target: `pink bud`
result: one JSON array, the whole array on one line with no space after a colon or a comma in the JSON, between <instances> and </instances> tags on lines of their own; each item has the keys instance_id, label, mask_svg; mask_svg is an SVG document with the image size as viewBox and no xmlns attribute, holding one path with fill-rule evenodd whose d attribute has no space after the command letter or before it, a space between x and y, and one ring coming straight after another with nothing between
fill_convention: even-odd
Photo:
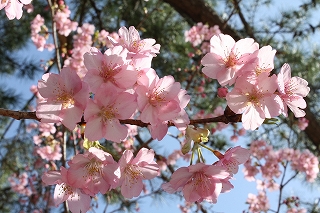
<instances>
[{"instance_id":1,"label":"pink bud","mask_svg":"<svg viewBox=\"0 0 320 213\"><path fill-rule=\"evenodd\" d=\"M220 87L220 89L219 87L217 93L218 97L223 98L225 98L228 92L228 88L224 87Z\"/></svg>"}]
</instances>

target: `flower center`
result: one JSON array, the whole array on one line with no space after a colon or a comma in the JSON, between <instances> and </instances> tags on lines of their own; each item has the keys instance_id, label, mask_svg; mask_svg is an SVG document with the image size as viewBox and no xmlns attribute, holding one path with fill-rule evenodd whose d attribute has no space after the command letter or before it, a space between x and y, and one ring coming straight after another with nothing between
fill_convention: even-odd
<instances>
[{"instance_id":1,"label":"flower center","mask_svg":"<svg viewBox=\"0 0 320 213\"><path fill-rule=\"evenodd\" d=\"M149 97L149 103L153 106L155 106L159 104L159 102L161 107L161 103L166 101L164 97L161 96L163 91L164 90L159 90L161 91L156 91L152 93Z\"/></svg>"},{"instance_id":2,"label":"flower center","mask_svg":"<svg viewBox=\"0 0 320 213\"><path fill-rule=\"evenodd\" d=\"M62 183L60 188L59 189L59 195L63 194L67 195L71 196L69 195L74 195L74 193L72 187L64 183Z\"/></svg>"},{"instance_id":3,"label":"flower center","mask_svg":"<svg viewBox=\"0 0 320 213\"><path fill-rule=\"evenodd\" d=\"M204 172L196 172L193 176L190 181L191 181L191 183L195 189L200 190L203 192L209 191L210 189L210 182L208 178L205 174L202 173Z\"/></svg>"},{"instance_id":4,"label":"flower center","mask_svg":"<svg viewBox=\"0 0 320 213\"><path fill-rule=\"evenodd\" d=\"M62 103L62 107L65 108L73 107L75 103L74 99L73 99L72 95L64 91L58 95L57 96L56 101Z\"/></svg>"},{"instance_id":5,"label":"flower center","mask_svg":"<svg viewBox=\"0 0 320 213\"><path fill-rule=\"evenodd\" d=\"M102 163L100 162L94 161L93 161L89 162L89 163L85 165L86 173L83 177L85 179L89 179L94 180L98 177L96 176L101 176L102 174Z\"/></svg>"},{"instance_id":6,"label":"flower center","mask_svg":"<svg viewBox=\"0 0 320 213\"><path fill-rule=\"evenodd\" d=\"M113 108L109 107L102 107L101 112L100 110L99 116L103 118L102 119L105 123L108 120L110 120L114 118L115 116L115 112Z\"/></svg>"},{"instance_id":7,"label":"flower center","mask_svg":"<svg viewBox=\"0 0 320 213\"><path fill-rule=\"evenodd\" d=\"M105 83L109 81L113 82L114 83L115 81L114 76L120 71L115 65L114 67L112 62L111 61L108 65L104 63L102 65L100 69L99 70L99 76L104 79L103 80Z\"/></svg>"},{"instance_id":8,"label":"flower center","mask_svg":"<svg viewBox=\"0 0 320 213\"><path fill-rule=\"evenodd\" d=\"M247 98L248 104L260 105L260 99L261 99L263 95L257 91L253 91L252 93L248 93L248 92L244 94L248 97Z\"/></svg>"},{"instance_id":9,"label":"flower center","mask_svg":"<svg viewBox=\"0 0 320 213\"><path fill-rule=\"evenodd\" d=\"M237 59L235 55L230 55L224 60L225 66L226 68L230 68L235 66L237 62Z\"/></svg>"},{"instance_id":10,"label":"flower center","mask_svg":"<svg viewBox=\"0 0 320 213\"><path fill-rule=\"evenodd\" d=\"M138 41L136 40L131 43L131 48L130 48L132 52L137 52L141 51L144 47L145 46L145 42L142 41Z\"/></svg>"},{"instance_id":11,"label":"flower center","mask_svg":"<svg viewBox=\"0 0 320 213\"><path fill-rule=\"evenodd\" d=\"M289 82L288 81L285 85L285 93L289 96L293 96L291 95L295 94L295 92L297 89L298 85L291 80L293 79L290 79Z\"/></svg>"},{"instance_id":12,"label":"flower center","mask_svg":"<svg viewBox=\"0 0 320 213\"><path fill-rule=\"evenodd\" d=\"M126 186L128 181L129 185L131 185L137 183L137 182L140 178L144 176L138 166L134 165L128 165L124 170L125 177L126 181L125 180L126 184L125 182Z\"/></svg>"}]
</instances>

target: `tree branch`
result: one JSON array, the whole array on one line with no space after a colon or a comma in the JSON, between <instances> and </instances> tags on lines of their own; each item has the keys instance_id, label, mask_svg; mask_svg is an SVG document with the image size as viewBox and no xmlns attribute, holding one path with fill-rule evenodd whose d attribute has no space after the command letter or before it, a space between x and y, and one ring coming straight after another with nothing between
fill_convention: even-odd
<instances>
[{"instance_id":1,"label":"tree branch","mask_svg":"<svg viewBox=\"0 0 320 213\"><path fill-rule=\"evenodd\" d=\"M243 24L247 34L252 38L255 40L256 40L256 39L253 33L252 28L248 23L245 18L243 14L239 5L239 4L238 0L233 0L233 4L237 12L242 23Z\"/></svg>"},{"instance_id":2,"label":"tree branch","mask_svg":"<svg viewBox=\"0 0 320 213\"><path fill-rule=\"evenodd\" d=\"M200 124L210 123L217 122L230 123L237 122L241 122L241 114L236 114L233 112L227 107L223 115L216 117L200 119L189 120L191 125ZM31 119L39 121L41 121L41 119L37 118L35 110L34 112L30 112L16 111L0 108L0 115L13 118L17 120L26 119ZM148 123L142 122L141 120L131 119L120 120L121 125L122 124L129 124L138 126L142 127L146 127L150 124ZM168 126L174 126L174 123L170 122L168 122Z\"/></svg>"},{"instance_id":3,"label":"tree branch","mask_svg":"<svg viewBox=\"0 0 320 213\"><path fill-rule=\"evenodd\" d=\"M220 29L223 33L228 34L234 38L236 40L242 39L241 38L241 36L223 20L221 18L212 7L211 9L208 4L203 0L190 0L186 1L176 0L162 0L165 2L171 5L181 16L186 17L190 19L195 23L200 22L208 24L210 26L218 25Z\"/></svg>"},{"instance_id":4,"label":"tree branch","mask_svg":"<svg viewBox=\"0 0 320 213\"><path fill-rule=\"evenodd\" d=\"M37 118L35 110L34 112L15 111L1 108L0 109L0 115L7 117L9 117L13 118L17 120L26 119L31 119L41 121L39 120L41 119Z\"/></svg>"}]
</instances>

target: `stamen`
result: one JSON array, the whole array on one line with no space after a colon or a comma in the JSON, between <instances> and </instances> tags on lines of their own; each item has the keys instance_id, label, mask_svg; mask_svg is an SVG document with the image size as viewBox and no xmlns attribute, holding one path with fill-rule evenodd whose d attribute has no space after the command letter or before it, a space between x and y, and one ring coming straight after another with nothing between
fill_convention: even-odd
<instances>
[{"instance_id":1,"label":"stamen","mask_svg":"<svg viewBox=\"0 0 320 213\"><path fill-rule=\"evenodd\" d=\"M126 183L125 182L125 184L130 186L136 183L137 183L138 179L141 179L139 178L144 177L143 173L141 171L138 166L134 165L129 165L124 169L125 177L126 182L128 181L128 183Z\"/></svg>"}]
</instances>

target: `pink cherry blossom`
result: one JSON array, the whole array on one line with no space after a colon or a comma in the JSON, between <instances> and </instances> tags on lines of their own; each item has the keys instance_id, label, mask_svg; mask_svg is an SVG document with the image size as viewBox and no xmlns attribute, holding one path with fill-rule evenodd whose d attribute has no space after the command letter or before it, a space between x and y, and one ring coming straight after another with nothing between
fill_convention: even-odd
<instances>
[{"instance_id":1,"label":"pink cherry blossom","mask_svg":"<svg viewBox=\"0 0 320 213\"><path fill-rule=\"evenodd\" d=\"M256 59L254 60L250 63L246 63L241 69L241 73L248 72L255 76L257 76L261 74L262 73L269 73L273 70L274 66L274 59L276 51L277 50L272 49L272 47L268 45L269 46L264 46L253 53L253 55L256 55Z\"/></svg>"},{"instance_id":2,"label":"pink cherry blossom","mask_svg":"<svg viewBox=\"0 0 320 213\"><path fill-rule=\"evenodd\" d=\"M58 9L53 18L53 19L56 23L57 31L58 29L59 34L66 36L68 36L71 32L76 30L79 23L71 21L69 17L70 17L71 12L68 7L68 6L63 5L63 7L60 6L60 7L59 11Z\"/></svg>"},{"instance_id":3,"label":"pink cherry blossom","mask_svg":"<svg viewBox=\"0 0 320 213\"><path fill-rule=\"evenodd\" d=\"M300 209L296 208L289 208L286 213L307 213L307 210L303 208L298 208Z\"/></svg>"},{"instance_id":4,"label":"pink cherry blossom","mask_svg":"<svg viewBox=\"0 0 320 213\"><path fill-rule=\"evenodd\" d=\"M154 160L154 151L146 149L147 148L143 148L139 150L135 158L131 150L125 150L119 161L120 170L121 172L121 176L119 182L119 186L121 186L121 194L126 198L131 198L139 196L143 188L143 184L142 180L148 179L152 179L159 175L159 167Z\"/></svg>"},{"instance_id":5,"label":"pink cherry blossom","mask_svg":"<svg viewBox=\"0 0 320 213\"><path fill-rule=\"evenodd\" d=\"M307 181L312 182L314 182L319 172L319 162L317 157L308 150L304 150L303 152L298 151L300 150L295 150L295 152L293 156L292 155L292 160L291 165L292 169L298 171L306 173L306 177Z\"/></svg>"},{"instance_id":6,"label":"pink cherry blossom","mask_svg":"<svg viewBox=\"0 0 320 213\"><path fill-rule=\"evenodd\" d=\"M119 119L129 119L133 114L136 110L137 106L136 101L136 96L127 92L117 92L117 88L112 84L103 84L99 89L95 95L93 101L91 98L89 101L87 107L84 112L84 117L86 122L85 135L88 139L93 141L98 140L104 138L115 142L119 142L127 137L128 133L128 128L124 125L120 125Z\"/></svg>"},{"instance_id":7,"label":"pink cherry blossom","mask_svg":"<svg viewBox=\"0 0 320 213\"><path fill-rule=\"evenodd\" d=\"M195 47L201 44L202 44L200 48L201 48L202 52L205 53L209 52L210 48L209 43L209 41L212 36L220 34L221 32L219 28L220 27L216 25L214 26L209 28L209 26L200 22L189 30L184 32L185 37L185 41L191 43L193 47Z\"/></svg>"},{"instance_id":8,"label":"pink cherry blossom","mask_svg":"<svg viewBox=\"0 0 320 213\"><path fill-rule=\"evenodd\" d=\"M86 212L90 209L90 205L91 199L89 195L83 193L80 189L70 186L67 176L68 171L65 167L61 167L61 171L49 171L43 174L42 177L42 181L43 181L45 185L52 185L57 184L54 191L54 202L56 206L59 206L62 202L67 201L69 207L71 212L74 213Z\"/></svg>"},{"instance_id":9,"label":"pink cherry blossom","mask_svg":"<svg viewBox=\"0 0 320 213\"><path fill-rule=\"evenodd\" d=\"M187 93L187 91L181 88L176 98L174 99L179 103L180 109L180 111L176 117L170 120L173 124L174 122L175 127L181 131L185 130L190 122L189 117L185 110L191 98Z\"/></svg>"},{"instance_id":10,"label":"pink cherry blossom","mask_svg":"<svg viewBox=\"0 0 320 213\"><path fill-rule=\"evenodd\" d=\"M73 36L73 46L72 53L71 57L68 57L64 62L64 66L69 66L77 71L77 73L81 79L86 75L87 71L87 70L84 64L84 53L89 52L91 48L92 44L92 36L94 33L94 29L95 29L94 25L89 24L85 22L82 26L77 28L77 34Z\"/></svg>"},{"instance_id":11,"label":"pink cherry blossom","mask_svg":"<svg viewBox=\"0 0 320 213\"><path fill-rule=\"evenodd\" d=\"M281 69L279 74L278 75L278 90L280 94L280 96L284 103L284 108L282 113L286 116L288 115L287 110L287 105L293 113L294 113L295 117L304 117L305 113L302 109L306 108L306 103L304 99L302 98L307 96L310 90L310 88L306 85L309 85L307 81L299 77L291 77L291 70L289 65L288 64L284 64Z\"/></svg>"},{"instance_id":12,"label":"pink cherry blossom","mask_svg":"<svg viewBox=\"0 0 320 213\"><path fill-rule=\"evenodd\" d=\"M120 37L119 42L117 42L113 39L110 36L109 38L113 44L113 45L117 46L120 45L127 49L128 49L129 53L128 55L128 59L136 59L146 57L155 57L157 53L159 53L160 48L160 44L155 44L155 40L150 38L144 39L141 40L140 37L139 32L132 26L128 27L130 28L128 29L124 26L119 29L118 33Z\"/></svg>"},{"instance_id":13,"label":"pink cherry blossom","mask_svg":"<svg viewBox=\"0 0 320 213\"><path fill-rule=\"evenodd\" d=\"M269 205L270 207L269 201L265 193L266 192L260 191L258 195L255 195L251 193L248 194L248 198L246 202L250 205L249 208L249 212L255 213L260 212L267 212L269 209Z\"/></svg>"},{"instance_id":14,"label":"pink cherry blossom","mask_svg":"<svg viewBox=\"0 0 320 213\"><path fill-rule=\"evenodd\" d=\"M90 86L91 92L96 93L101 84L111 83L118 87L122 90L127 89L131 87L136 83L137 79L137 72L135 71L133 66L127 64L126 55L127 57L127 50L122 48L121 45L113 48L109 49L103 54L96 48L92 48L90 52L84 54L84 62L86 67L88 71L84 79Z\"/></svg>"},{"instance_id":15,"label":"pink cherry blossom","mask_svg":"<svg viewBox=\"0 0 320 213\"><path fill-rule=\"evenodd\" d=\"M165 191L169 193L173 193L177 191L183 191L184 198L188 202L201 202L204 200L215 203L217 202L217 199L222 190L223 186L223 179L228 178L230 174L226 171L223 167L214 165L206 165L202 163L198 163L187 167L181 167L172 174L171 179L168 183L163 184L162 187Z\"/></svg>"},{"instance_id":16,"label":"pink cherry blossom","mask_svg":"<svg viewBox=\"0 0 320 213\"><path fill-rule=\"evenodd\" d=\"M251 153L250 152L250 151L246 149L239 146L231 148L230 148L226 151L224 155L220 156L219 155L219 160L216 164L217 166L221 166L225 167L227 171L233 174L235 174L238 172L239 166L240 164L244 164L249 158Z\"/></svg>"},{"instance_id":17,"label":"pink cherry blossom","mask_svg":"<svg viewBox=\"0 0 320 213\"><path fill-rule=\"evenodd\" d=\"M39 102L38 104L36 113L37 117L41 119L41 122L49 123L60 122L64 125L71 130L73 130L78 122L80 122L83 114L83 110L85 109L89 95L89 92L87 84L81 81L75 71L67 67L62 69L60 74L48 73L43 75L42 80L38 80L38 89L41 96L46 99Z\"/></svg>"},{"instance_id":18,"label":"pink cherry blossom","mask_svg":"<svg viewBox=\"0 0 320 213\"><path fill-rule=\"evenodd\" d=\"M274 94L277 87L277 79L275 75L273 75L270 77L265 73L259 75L255 81L249 82L245 76L239 77L237 81L233 90L227 94L226 99L228 105L232 111L238 114L242 114L242 121L244 129L249 129L254 130L258 127L264 122L265 118L271 118L279 115L283 109L283 104L281 99L278 95Z\"/></svg>"},{"instance_id":19,"label":"pink cherry blossom","mask_svg":"<svg viewBox=\"0 0 320 213\"><path fill-rule=\"evenodd\" d=\"M249 159L245 164L244 162L244 166L243 170L244 176L247 181L255 181L255 177L260 171L257 167L256 165L252 165L251 158L249 158Z\"/></svg>"},{"instance_id":20,"label":"pink cherry blossom","mask_svg":"<svg viewBox=\"0 0 320 213\"><path fill-rule=\"evenodd\" d=\"M98 149L92 146L88 151L83 154L78 154L70 161L68 163L70 167L68 170L68 176L69 184L74 187L78 188L82 188L88 194L93 196L99 192L103 194L111 189L116 187L117 181L119 178L116 173L116 171L118 168L118 164L114 161L112 156L108 153Z\"/></svg>"},{"instance_id":21,"label":"pink cherry blossom","mask_svg":"<svg viewBox=\"0 0 320 213\"><path fill-rule=\"evenodd\" d=\"M42 159L45 159L49 161L54 160L60 160L62 156L61 152L61 148L59 144L55 144L51 146L45 146L36 148L37 155L38 153Z\"/></svg>"},{"instance_id":22,"label":"pink cherry blossom","mask_svg":"<svg viewBox=\"0 0 320 213\"><path fill-rule=\"evenodd\" d=\"M171 76L166 76L160 79L157 75L153 75L151 71L150 79L145 79L140 81L141 85L138 85L136 88L138 107L141 112L140 117L143 122L150 123L148 127L151 133L152 137L161 141L166 134L168 129L167 124L168 120L169 121L173 122L178 129L181 130L185 129L189 123L189 118L186 113L184 109L187 105L190 100L190 96L186 94L187 92L181 88L180 83L174 81L174 78Z\"/></svg>"},{"instance_id":23,"label":"pink cherry blossom","mask_svg":"<svg viewBox=\"0 0 320 213\"><path fill-rule=\"evenodd\" d=\"M12 189L13 191L26 196L31 196L33 192L32 191L29 185L30 181L29 182L29 177L27 172L23 172L18 176L15 174L11 175L8 179L9 182L11 187L11 191Z\"/></svg>"},{"instance_id":24,"label":"pink cherry blossom","mask_svg":"<svg viewBox=\"0 0 320 213\"><path fill-rule=\"evenodd\" d=\"M23 11L22 9L24 4L25 5L30 4L32 0L2 0L0 4L0 10L4 8L5 8L6 14L9 20L15 19L13 18L19 19L22 17Z\"/></svg>"},{"instance_id":25,"label":"pink cherry blossom","mask_svg":"<svg viewBox=\"0 0 320 213\"><path fill-rule=\"evenodd\" d=\"M242 39L236 42L231 36L222 34L213 36L210 40L211 49L209 53L208 53L202 58L201 63L204 67L202 70L203 73L210 78L217 79L220 85L224 86L228 84L231 85L233 84L240 73L237 72L242 68L245 63L249 63L253 59L255 59L256 54L251 54L260 48L258 45L253 39L249 38Z\"/></svg>"},{"instance_id":26,"label":"pink cherry blossom","mask_svg":"<svg viewBox=\"0 0 320 213\"><path fill-rule=\"evenodd\" d=\"M309 121L309 120L303 117L301 118L299 118L297 124L299 128L302 132L304 130L308 127Z\"/></svg>"},{"instance_id":27,"label":"pink cherry blossom","mask_svg":"<svg viewBox=\"0 0 320 213\"><path fill-rule=\"evenodd\" d=\"M151 79L149 85L138 85L136 89L138 106L141 113L140 117L143 122L149 123L152 125L156 125L165 121L171 120L177 117L181 110L180 104L177 98L180 91L180 83L176 82L172 76L166 76L160 79L156 76L152 81Z\"/></svg>"}]
</instances>

